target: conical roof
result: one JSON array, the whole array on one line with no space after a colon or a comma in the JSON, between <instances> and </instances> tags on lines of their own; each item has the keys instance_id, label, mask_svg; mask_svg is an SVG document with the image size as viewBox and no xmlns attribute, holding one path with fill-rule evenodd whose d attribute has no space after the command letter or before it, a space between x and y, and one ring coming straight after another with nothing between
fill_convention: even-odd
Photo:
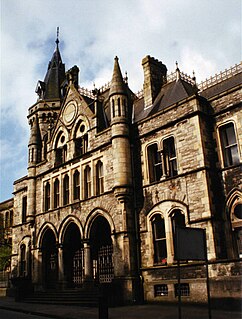
<instances>
[{"instance_id":1,"label":"conical roof","mask_svg":"<svg viewBox=\"0 0 242 319\"><path fill-rule=\"evenodd\" d=\"M31 129L30 137L29 142L28 146L29 145L36 145L40 149L42 144L40 131L37 118L34 118L33 123Z\"/></svg>"},{"instance_id":2,"label":"conical roof","mask_svg":"<svg viewBox=\"0 0 242 319\"><path fill-rule=\"evenodd\" d=\"M113 95L114 94L127 94L127 87L123 79L123 78L119 64L117 55L114 60L114 66L112 79L109 93L109 97Z\"/></svg>"},{"instance_id":3,"label":"conical roof","mask_svg":"<svg viewBox=\"0 0 242 319\"><path fill-rule=\"evenodd\" d=\"M62 61L58 45L59 41L57 38L56 43L56 48L54 52L51 60L49 63L46 75L44 80L45 86L44 94L43 95L43 99L52 99L61 98L61 85L65 79L65 66L62 62Z\"/></svg>"}]
</instances>

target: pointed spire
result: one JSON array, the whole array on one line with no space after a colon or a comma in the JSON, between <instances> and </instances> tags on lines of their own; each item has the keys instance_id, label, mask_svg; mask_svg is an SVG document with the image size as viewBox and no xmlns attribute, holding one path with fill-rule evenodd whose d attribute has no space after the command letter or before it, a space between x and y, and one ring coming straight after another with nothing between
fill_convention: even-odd
<instances>
[{"instance_id":1,"label":"pointed spire","mask_svg":"<svg viewBox=\"0 0 242 319\"><path fill-rule=\"evenodd\" d=\"M123 79L121 71L118 60L119 60L117 56L116 56L114 60L114 66L112 79L109 93L109 97L114 94L127 94L127 88Z\"/></svg>"},{"instance_id":2,"label":"pointed spire","mask_svg":"<svg viewBox=\"0 0 242 319\"><path fill-rule=\"evenodd\" d=\"M62 61L59 49L59 27L57 27L56 47L50 62L49 63L47 72L44 81L44 90L42 95L44 100L45 99L56 99L56 98L60 99L61 97L61 85L65 79L65 66L62 62Z\"/></svg>"}]
</instances>

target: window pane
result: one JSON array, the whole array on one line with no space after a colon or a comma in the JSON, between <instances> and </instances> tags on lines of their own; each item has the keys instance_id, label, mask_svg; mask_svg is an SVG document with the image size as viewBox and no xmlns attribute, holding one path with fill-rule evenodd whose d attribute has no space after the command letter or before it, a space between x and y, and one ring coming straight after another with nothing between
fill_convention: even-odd
<instances>
[{"instance_id":1,"label":"window pane","mask_svg":"<svg viewBox=\"0 0 242 319\"><path fill-rule=\"evenodd\" d=\"M154 262L157 263L166 263L167 254L166 241L165 227L164 220L159 213L153 218L152 223L153 236L154 254Z\"/></svg>"},{"instance_id":2,"label":"window pane","mask_svg":"<svg viewBox=\"0 0 242 319\"><path fill-rule=\"evenodd\" d=\"M57 178L54 183L54 208L57 208L59 205L59 181Z\"/></svg>"},{"instance_id":3,"label":"window pane","mask_svg":"<svg viewBox=\"0 0 242 319\"><path fill-rule=\"evenodd\" d=\"M149 146L147 150L148 156L149 174L149 178L150 182L159 181L162 175L162 169L161 156L159 151L158 153L158 148L157 144L153 144Z\"/></svg>"},{"instance_id":4,"label":"window pane","mask_svg":"<svg viewBox=\"0 0 242 319\"><path fill-rule=\"evenodd\" d=\"M63 204L65 205L69 203L69 177L67 174L64 178L63 185Z\"/></svg>"},{"instance_id":5,"label":"window pane","mask_svg":"<svg viewBox=\"0 0 242 319\"><path fill-rule=\"evenodd\" d=\"M164 239L162 240L156 241L155 248L156 248L155 251L155 262L162 263L166 263L167 251L166 244L166 240Z\"/></svg>"},{"instance_id":6,"label":"window pane","mask_svg":"<svg viewBox=\"0 0 242 319\"><path fill-rule=\"evenodd\" d=\"M76 170L74 174L73 181L74 185L73 186L73 196L74 200L79 199L80 195L80 175L78 171Z\"/></svg>"},{"instance_id":7,"label":"window pane","mask_svg":"<svg viewBox=\"0 0 242 319\"><path fill-rule=\"evenodd\" d=\"M50 209L50 185L48 182L45 187L45 209L46 211Z\"/></svg>"},{"instance_id":8,"label":"window pane","mask_svg":"<svg viewBox=\"0 0 242 319\"><path fill-rule=\"evenodd\" d=\"M84 171L84 192L85 198L87 198L91 196L91 170L89 166L87 166Z\"/></svg>"},{"instance_id":9,"label":"window pane","mask_svg":"<svg viewBox=\"0 0 242 319\"><path fill-rule=\"evenodd\" d=\"M230 124L225 125L220 128L220 134L222 150L223 155L224 165L226 167L239 163L239 156L237 143L235 133L234 127L233 123L228 123Z\"/></svg>"},{"instance_id":10,"label":"window pane","mask_svg":"<svg viewBox=\"0 0 242 319\"><path fill-rule=\"evenodd\" d=\"M231 125L228 125L226 129L227 141L228 144L227 145L235 144L236 142L235 134L233 124L229 124Z\"/></svg>"},{"instance_id":11,"label":"window pane","mask_svg":"<svg viewBox=\"0 0 242 319\"><path fill-rule=\"evenodd\" d=\"M163 147L164 155L166 166L166 175L171 176L171 177L177 175L177 166L176 153L175 149L174 138L172 137L169 138L164 140L163 143Z\"/></svg>"},{"instance_id":12,"label":"window pane","mask_svg":"<svg viewBox=\"0 0 242 319\"><path fill-rule=\"evenodd\" d=\"M27 210L27 196L24 196L22 199L22 223L26 222Z\"/></svg>"},{"instance_id":13,"label":"window pane","mask_svg":"<svg viewBox=\"0 0 242 319\"><path fill-rule=\"evenodd\" d=\"M238 204L234 209L234 214L238 219L242 219L242 204Z\"/></svg>"},{"instance_id":14,"label":"window pane","mask_svg":"<svg viewBox=\"0 0 242 319\"><path fill-rule=\"evenodd\" d=\"M104 177L103 179L103 165L101 161L99 161L96 166L96 191L97 195L102 194L104 190L103 181Z\"/></svg>"},{"instance_id":15,"label":"window pane","mask_svg":"<svg viewBox=\"0 0 242 319\"><path fill-rule=\"evenodd\" d=\"M238 248L238 252L239 258L242 258L242 228L240 228L236 229L237 244Z\"/></svg>"},{"instance_id":16,"label":"window pane","mask_svg":"<svg viewBox=\"0 0 242 319\"><path fill-rule=\"evenodd\" d=\"M162 219L160 215L159 215L155 217L154 224L154 233L155 239L158 239L165 238L165 230L164 219Z\"/></svg>"},{"instance_id":17,"label":"window pane","mask_svg":"<svg viewBox=\"0 0 242 319\"><path fill-rule=\"evenodd\" d=\"M190 294L190 288L188 283L181 283L180 286L180 296L189 296ZM179 285L177 284L173 285L175 286L175 296L176 298L179 294Z\"/></svg>"},{"instance_id":18,"label":"window pane","mask_svg":"<svg viewBox=\"0 0 242 319\"><path fill-rule=\"evenodd\" d=\"M232 164L238 164L239 162L239 157L237 145L235 145L231 147L231 152Z\"/></svg>"},{"instance_id":19,"label":"window pane","mask_svg":"<svg viewBox=\"0 0 242 319\"><path fill-rule=\"evenodd\" d=\"M155 297L158 296L168 296L168 288L167 284L162 284L160 285L155 285L154 288L154 293Z\"/></svg>"}]
</instances>

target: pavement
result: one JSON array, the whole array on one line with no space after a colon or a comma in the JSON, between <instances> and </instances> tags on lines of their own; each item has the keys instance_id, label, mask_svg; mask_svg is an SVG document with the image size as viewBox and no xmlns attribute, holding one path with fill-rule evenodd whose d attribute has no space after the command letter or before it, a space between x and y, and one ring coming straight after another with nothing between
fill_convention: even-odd
<instances>
[{"instance_id":1,"label":"pavement","mask_svg":"<svg viewBox=\"0 0 242 319\"><path fill-rule=\"evenodd\" d=\"M1 316L1 309L9 310L34 315L42 316L47 318L68 319L178 319L233 319L242 319L242 313L238 311L233 311L217 309L212 309L210 318L209 316L207 307L192 305L182 305L181 312L181 317L179 318L177 305L157 304L147 304L118 307L108 308L108 317L105 315L99 315L99 309L94 307L90 308L91 307L72 306L60 305L33 304L21 302L15 302L14 298L10 297L0 297L0 318Z\"/></svg>"}]
</instances>

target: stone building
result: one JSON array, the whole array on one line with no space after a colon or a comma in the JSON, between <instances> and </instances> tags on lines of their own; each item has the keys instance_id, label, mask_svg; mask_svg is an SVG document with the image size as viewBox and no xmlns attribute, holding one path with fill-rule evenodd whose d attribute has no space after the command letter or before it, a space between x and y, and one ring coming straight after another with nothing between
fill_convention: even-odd
<instances>
[{"instance_id":1,"label":"stone building","mask_svg":"<svg viewBox=\"0 0 242 319\"><path fill-rule=\"evenodd\" d=\"M182 73L176 65L176 71L168 76L166 65L147 55L142 61L144 76L143 90L136 95L129 87L127 77L123 77L117 56L115 60L111 82L99 89L89 91L79 86L79 70L77 66L66 71L61 57L57 38L56 48L49 64L45 78L37 84L38 101L29 108L28 119L30 127L28 175L14 182L13 223L12 277L28 279L35 291L72 288L89 289L92 284L99 283L108 285L117 302L135 302L143 298L148 301L173 301L177 299L177 262L174 255L174 242L176 226L205 229L212 297L239 298L242 224L242 184L241 180L242 146L241 75L241 64L234 67L198 85L195 79ZM181 294L185 301L206 301L206 275L204 262L186 260L181 265Z\"/></svg>"}]
</instances>

